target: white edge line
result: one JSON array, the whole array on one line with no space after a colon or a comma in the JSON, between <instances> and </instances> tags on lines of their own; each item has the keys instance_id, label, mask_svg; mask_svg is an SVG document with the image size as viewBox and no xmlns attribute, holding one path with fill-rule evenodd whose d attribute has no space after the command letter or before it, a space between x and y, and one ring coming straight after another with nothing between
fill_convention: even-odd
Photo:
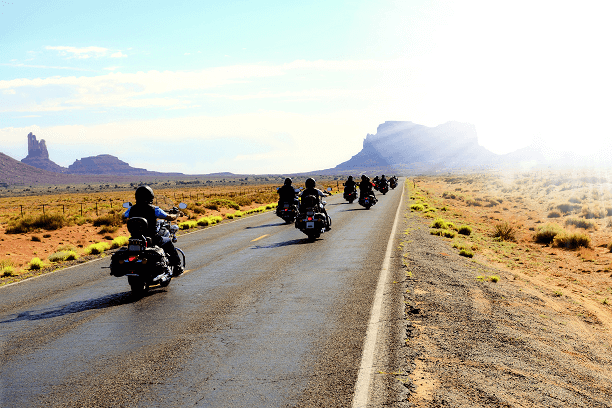
<instances>
[{"instance_id":1,"label":"white edge line","mask_svg":"<svg viewBox=\"0 0 612 408\"><path fill-rule=\"evenodd\" d=\"M405 188L405 181L402 184L402 191L395 217L378 281L365 340L363 350L361 364L359 370L352 404L352 408L364 408L368 405L369 389L373 374L374 356L376 342L380 325L380 318L382 311L382 307L385 284L388 278L391 255L393 251L393 244L399 218L402 208L403 199Z\"/></svg>"}]
</instances>

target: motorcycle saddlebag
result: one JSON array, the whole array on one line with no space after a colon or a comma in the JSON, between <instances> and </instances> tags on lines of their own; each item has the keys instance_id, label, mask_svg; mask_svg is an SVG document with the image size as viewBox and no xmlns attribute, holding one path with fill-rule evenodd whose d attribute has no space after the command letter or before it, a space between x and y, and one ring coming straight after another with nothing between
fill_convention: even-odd
<instances>
[{"instance_id":1,"label":"motorcycle saddlebag","mask_svg":"<svg viewBox=\"0 0 612 408\"><path fill-rule=\"evenodd\" d=\"M163 272L167 266L167 259L163 250L158 247L152 247L138 252L130 251L126 248L121 248L112 255L110 268L111 270L111 275L119 277L129 273L148 273L156 275Z\"/></svg>"}]
</instances>

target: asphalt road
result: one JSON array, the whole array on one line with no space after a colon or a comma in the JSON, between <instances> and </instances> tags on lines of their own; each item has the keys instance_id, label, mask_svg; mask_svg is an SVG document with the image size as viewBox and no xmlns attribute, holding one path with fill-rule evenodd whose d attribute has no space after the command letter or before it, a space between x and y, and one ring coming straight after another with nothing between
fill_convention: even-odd
<instances>
[{"instance_id":1,"label":"asphalt road","mask_svg":"<svg viewBox=\"0 0 612 408\"><path fill-rule=\"evenodd\" d=\"M401 193L401 186L384 196L370 210L344 202L341 195L328 198L327 210L333 220L333 229L314 242L308 242L305 235L270 212L180 236L177 244L187 255L187 272L165 288L153 287L143 299L132 298L126 278L109 277L108 257L0 289L0 407L194 407L277 407L294 406L351 407L375 290ZM393 290L388 290L385 300L383 329L378 337L374 373L395 367L393 350L395 323L402 316ZM369 406L378 406L393 398L391 386L373 377Z\"/></svg>"}]
</instances>

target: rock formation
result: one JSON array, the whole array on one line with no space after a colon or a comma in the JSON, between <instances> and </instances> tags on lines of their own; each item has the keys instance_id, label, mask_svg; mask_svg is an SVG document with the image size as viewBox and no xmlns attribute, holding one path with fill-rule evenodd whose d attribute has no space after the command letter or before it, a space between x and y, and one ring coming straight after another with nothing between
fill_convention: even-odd
<instances>
[{"instance_id":1,"label":"rock formation","mask_svg":"<svg viewBox=\"0 0 612 408\"><path fill-rule=\"evenodd\" d=\"M58 165L49 159L49 154L46 145L45 140L41 139L39 142L31 131L28 135L28 155L20 161L24 163L40 169L60 173L65 171L66 169Z\"/></svg>"},{"instance_id":2,"label":"rock formation","mask_svg":"<svg viewBox=\"0 0 612 408\"><path fill-rule=\"evenodd\" d=\"M68 172L74 174L107 174L130 175L144 175L152 173L147 171L146 169L132 167L127 163L120 160L116 157L108 154L104 154L96 156L86 157L76 161L68 167Z\"/></svg>"}]
</instances>

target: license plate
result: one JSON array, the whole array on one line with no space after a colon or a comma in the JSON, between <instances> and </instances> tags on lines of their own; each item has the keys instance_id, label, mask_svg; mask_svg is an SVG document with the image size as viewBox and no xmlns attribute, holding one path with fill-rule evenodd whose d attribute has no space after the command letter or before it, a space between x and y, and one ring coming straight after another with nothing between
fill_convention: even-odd
<instances>
[{"instance_id":1,"label":"license plate","mask_svg":"<svg viewBox=\"0 0 612 408\"><path fill-rule=\"evenodd\" d=\"M314 222L307 222L306 224L306 228L311 229L315 228L314 227Z\"/></svg>"},{"instance_id":2,"label":"license plate","mask_svg":"<svg viewBox=\"0 0 612 408\"><path fill-rule=\"evenodd\" d=\"M129 245L128 247L128 251L140 251L141 249L140 245Z\"/></svg>"}]
</instances>

